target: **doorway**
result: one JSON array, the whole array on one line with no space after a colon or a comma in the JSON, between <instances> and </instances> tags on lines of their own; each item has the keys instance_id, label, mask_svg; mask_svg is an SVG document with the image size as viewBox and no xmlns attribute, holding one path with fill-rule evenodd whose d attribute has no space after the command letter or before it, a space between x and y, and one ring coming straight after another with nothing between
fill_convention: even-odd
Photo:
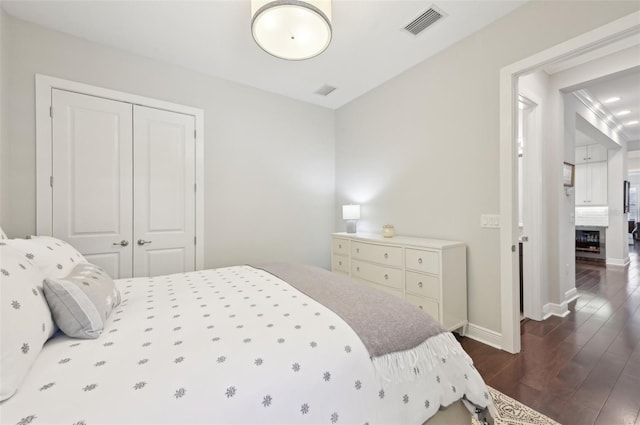
<instances>
[{"instance_id":1,"label":"doorway","mask_svg":"<svg viewBox=\"0 0 640 425\"><path fill-rule=\"evenodd\" d=\"M518 81L520 77L551 66L571 61L573 67L587 62L595 57L602 57L618 50L632 46L637 48L640 43L637 36L640 32L640 13L637 12L506 67L501 70L500 81L500 172L502 177L500 182L501 218L503 225L500 236L502 329L502 349L512 353L520 352L519 311L519 270L517 250L519 236L517 187L518 183L517 145ZM551 148L550 156L545 153L546 160L552 161L550 173L544 176L548 181L545 187L552 191L549 219L546 233L565 242L570 240L566 234L554 235L550 231L555 230L558 234L567 231L553 221L563 219L572 220L576 218L568 212L570 208L562 186L562 160L558 164L555 158L564 156L564 148L559 143ZM606 70L590 70L592 79L634 66L640 66L640 59L636 57L629 60L625 67L616 69L621 64L613 63L608 65ZM569 266L565 266L564 259L549 261L550 271L555 277L563 273L570 274ZM554 122L551 129L551 140L564 140L564 129L561 122ZM548 113L560 117L558 107L562 102L551 103ZM563 288L558 288L558 282L549 282L550 288L557 294ZM557 250L561 247L547 244L547 250L553 249ZM551 255L547 251L546 255L551 259ZM564 211L561 218L560 211Z\"/></svg>"}]
</instances>

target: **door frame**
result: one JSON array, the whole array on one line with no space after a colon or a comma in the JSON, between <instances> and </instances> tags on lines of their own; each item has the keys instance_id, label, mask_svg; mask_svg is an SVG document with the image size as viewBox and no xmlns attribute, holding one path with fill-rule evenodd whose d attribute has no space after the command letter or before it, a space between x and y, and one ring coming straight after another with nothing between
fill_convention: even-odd
<instances>
[{"instance_id":1,"label":"door frame","mask_svg":"<svg viewBox=\"0 0 640 425\"><path fill-rule=\"evenodd\" d=\"M51 120L52 90L59 89L112 100L195 116L195 179L196 183L195 204L195 234L196 238L195 253L195 266L196 270L204 269L204 117L204 113L202 109L104 88L40 74L35 74L36 134L36 235L52 235L53 220L51 179L52 175L52 125Z\"/></svg>"},{"instance_id":2,"label":"door frame","mask_svg":"<svg viewBox=\"0 0 640 425\"><path fill-rule=\"evenodd\" d=\"M613 43L636 35L640 33L640 12L635 12L612 22L507 66L500 69L500 96L499 100L500 130L500 212L502 226L500 230L500 268L502 349L511 353L519 353L521 346L519 320L519 286L517 246L518 241L517 154L517 113L518 77L540 69L548 65L580 57L587 54L593 56L596 50Z\"/></svg>"},{"instance_id":3,"label":"door frame","mask_svg":"<svg viewBox=\"0 0 640 425\"><path fill-rule=\"evenodd\" d=\"M528 121L525 130L527 142L524 147L524 161L523 190L526 195L523 200L524 234L530 240L523 243L523 316L535 320L542 320L542 271L544 266L543 261L546 243L546 237L542 234L544 209L543 205L541 128L542 122L542 101L539 97L525 89L519 88L519 97L524 98L529 108L528 116L523 121Z\"/></svg>"}]
</instances>

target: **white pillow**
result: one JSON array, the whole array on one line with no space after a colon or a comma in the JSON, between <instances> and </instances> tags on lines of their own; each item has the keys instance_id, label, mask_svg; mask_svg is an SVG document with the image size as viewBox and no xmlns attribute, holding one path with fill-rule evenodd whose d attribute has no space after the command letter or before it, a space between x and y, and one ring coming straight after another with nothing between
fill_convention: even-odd
<instances>
[{"instance_id":1,"label":"white pillow","mask_svg":"<svg viewBox=\"0 0 640 425\"><path fill-rule=\"evenodd\" d=\"M5 243L23 253L23 255L41 269L47 277L60 278L67 276L77 264L88 262L83 255L79 253L76 249L66 242L56 238L47 236L32 236L31 239L10 239L5 241Z\"/></svg>"},{"instance_id":2,"label":"white pillow","mask_svg":"<svg viewBox=\"0 0 640 425\"><path fill-rule=\"evenodd\" d=\"M6 234L2 228L0 226L0 240L3 240L8 239L8 238Z\"/></svg>"},{"instance_id":3,"label":"white pillow","mask_svg":"<svg viewBox=\"0 0 640 425\"><path fill-rule=\"evenodd\" d=\"M99 338L104 328L104 324L114 308L121 302L120 294L113 281L104 270L88 262L87 264L78 264L69 275L64 278L47 278L44 283L44 293L56 324L68 337L81 338Z\"/></svg>"},{"instance_id":4,"label":"white pillow","mask_svg":"<svg viewBox=\"0 0 640 425\"><path fill-rule=\"evenodd\" d=\"M56 330L50 311L41 289L46 275L20 252L7 245L5 241L0 241L0 327L1 331L0 338L1 363L0 372L0 401L7 399L15 393L41 350L44 343Z\"/></svg>"}]
</instances>

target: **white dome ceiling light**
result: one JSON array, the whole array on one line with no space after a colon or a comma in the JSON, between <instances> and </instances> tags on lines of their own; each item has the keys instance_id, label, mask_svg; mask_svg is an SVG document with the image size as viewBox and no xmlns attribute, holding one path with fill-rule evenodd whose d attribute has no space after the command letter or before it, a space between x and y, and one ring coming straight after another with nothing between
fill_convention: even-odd
<instances>
[{"instance_id":1,"label":"white dome ceiling light","mask_svg":"<svg viewBox=\"0 0 640 425\"><path fill-rule=\"evenodd\" d=\"M331 14L331 0L310 0L306 1L292 0L252 0L252 34L257 44L266 52L276 57L289 60L302 60L314 57L323 52L329 45L332 37Z\"/></svg>"}]
</instances>

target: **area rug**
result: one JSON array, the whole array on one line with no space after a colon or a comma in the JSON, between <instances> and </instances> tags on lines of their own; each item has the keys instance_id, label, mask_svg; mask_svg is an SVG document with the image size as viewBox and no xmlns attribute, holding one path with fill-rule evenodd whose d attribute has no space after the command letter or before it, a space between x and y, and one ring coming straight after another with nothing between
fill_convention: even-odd
<instances>
[{"instance_id":1,"label":"area rug","mask_svg":"<svg viewBox=\"0 0 640 425\"><path fill-rule=\"evenodd\" d=\"M560 425L559 423L517 401L494 389L489 387L490 393L493 399L496 412L495 425ZM472 422L473 425L482 425L477 420L473 419Z\"/></svg>"}]
</instances>

